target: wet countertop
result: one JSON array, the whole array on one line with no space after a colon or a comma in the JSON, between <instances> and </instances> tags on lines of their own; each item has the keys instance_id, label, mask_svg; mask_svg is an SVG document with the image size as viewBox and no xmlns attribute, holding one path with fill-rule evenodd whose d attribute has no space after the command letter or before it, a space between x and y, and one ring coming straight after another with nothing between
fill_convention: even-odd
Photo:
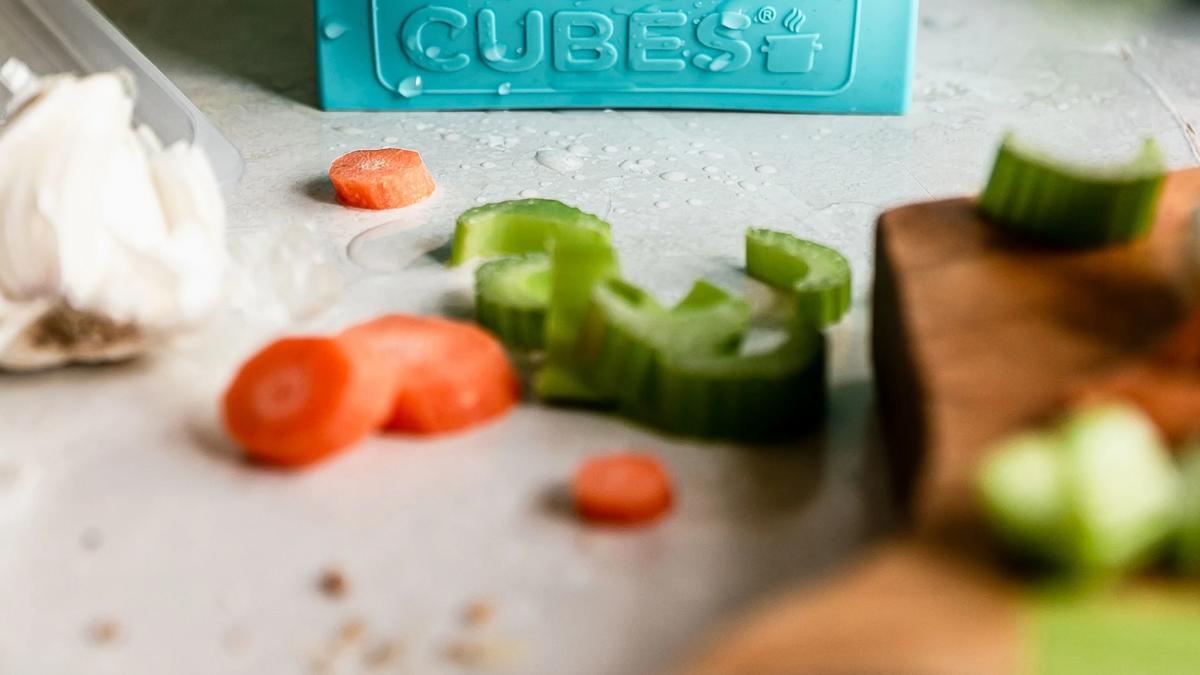
<instances>
[{"instance_id":1,"label":"wet countertop","mask_svg":"<svg viewBox=\"0 0 1200 675\"><path fill-rule=\"evenodd\" d=\"M228 196L234 261L230 308L211 328L156 358L125 365L0 378L0 673L499 673L610 675L652 672L712 635L720 622L784 585L816 582L859 551L891 521L879 459L866 348L874 218L889 205L973 192L983 183L998 137L1008 128L1083 158L1117 158L1152 134L1177 168L1200 163L1194 123L1200 122L1200 4L1047 0L928 0L923 4L913 110L907 117L875 118L652 111L330 114L316 111L311 4L302 0L104 0L98 3L240 148L245 174ZM606 416L527 405L500 423L463 436L430 441L380 438L308 473L293 475L246 467L220 433L214 403L236 364L265 339L285 331L325 331L386 311L459 313L469 306L470 276L445 270L438 261L457 213L479 202L536 195L561 199L608 217L628 274L669 298L700 274L735 280L745 226L783 228L840 247L855 265L855 312L832 333L832 408L827 432L790 447L755 449L672 440ZM676 515L654 528L623 533L580 527L561 506L558 489L583 456L622 446L643 448L664 457L678 477L681 501ZM323 175L333 158L353 148L399 144L420 149L441 186L434 200L402 212L368 213L338 208Z\"/></svg>"}]
</instances>

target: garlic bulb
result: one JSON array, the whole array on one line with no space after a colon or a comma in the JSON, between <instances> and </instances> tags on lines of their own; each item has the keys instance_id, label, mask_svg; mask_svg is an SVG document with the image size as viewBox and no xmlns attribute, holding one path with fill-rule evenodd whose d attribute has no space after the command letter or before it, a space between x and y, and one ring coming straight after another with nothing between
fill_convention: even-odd
<instances>
[{"instance_id":1,"label":"garlic bulb","mask_svg":"<svg viewBox=\"0 0 1200 675\"><path fill-rule=\"evenodd\" d=\"M134 103L129 82L118 72L83 77L60 76L43 80L28 101L0 130L0 368L22 370L50 367L76 361L91 362L124 359L145 351L171 335L197 324L215 308L222 293L226 263L224 207L215 175L200 149L179 143L164 149L150 129L132 127Z\"/></svg>"}]
</instances>

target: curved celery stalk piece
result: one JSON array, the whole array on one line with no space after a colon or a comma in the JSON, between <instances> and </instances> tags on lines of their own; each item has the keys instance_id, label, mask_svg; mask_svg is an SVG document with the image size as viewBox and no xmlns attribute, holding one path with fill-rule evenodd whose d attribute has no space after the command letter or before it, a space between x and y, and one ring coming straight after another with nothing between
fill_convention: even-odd
<instances>
[{"instance_id":1,"label":"curved celery stalk piece","mask_svg":"<svg viewBox=\"0 0 1200 675\"><path fill-rule=\"evenodd\" d=\"M493 333L509 348L520 350L537 350L545 347L545 332L546 316L551 294L551 267L549 255L538 253L497 259L482 265L476 273L476 316L478 323Z\"/></svg>"},{"instance_id":2,"label":"curved celery stalk piece","mask_svg":"<svg viewBox=\"0 0 1200 675\"><path fill-rule=\"evenodd\" d=\"M1161 150L1153 140L1147 140L1136 157L1126 164L1105 168L1091 168L1071 166L1020 146L1010 133L1002 143L988 184L980 200L980 208L987 217L1005 229L1039 242L1066 247L1096 247L1133 240L1147 233L1152 225L1166 176L1166 166Z\"/></svg>"},{"instance_id":3,"label":"curved celery stalk piece","mask_svg":"<svg viewBox=\"0 0 1200 675\"><path fill-rule=\"evenodd\" d=\"M791 289L797 297L797 318L802 322L821 328L837 323L848 310L851 302L851 269L847 260L835 250L785 233L763 229L750 229L746 236L746 266L750 276L764 283L781 288Z\"/></svg>"},{"instance_id":4,"label":"curved celery stalk piece","mask_svg":"<svg viewBox=\"0 0 1200 675\"><path fill-rule=\"evenodd\" d=\"M534 388L539 397L547 400L568 401L589 404L606 404L609 398L594 388L580 369L577 347L593 290L604 281L617 277L619 269L615 252L610 243L607 231L570 227L557 233L551 252L551 296L546 319L546 363L535 379Z\"/></svg>"},{"instance_id":5,"label":"curved celery stalk piece","mask_svg":"<svg viewBox=\"0 0 1200 675\"><path fill-rule=\"evenodd\" d=\"M742 354L739 349L751 322L747 303L706 282L699 282L688 297L673 309L664 309L649 294L626 282L613 280L598 286L593 295L591 310L580 341L580 356L597 387L612 397L624 414L668 432L700 437L755 441L772 440L794 435L823 412L824 392L823 339L813 330L795 330L780 346L760 354Z\"/></svg>"},{"instance_id":6,"label":"curved celery stalk piece","mask_svg":"<svg viewBox=\"0 0 1200 675\"><path fill-rule=\"evenodd\" d=\"M595 216L557 201L544 199L525 199L488 204L468 210L458 217L450 261L450 265L459 265L473 259L549 252L556 238L567 230L582 230L596 233L609 240L610 227L608 223Z\"/></svg>"}]
</instances>

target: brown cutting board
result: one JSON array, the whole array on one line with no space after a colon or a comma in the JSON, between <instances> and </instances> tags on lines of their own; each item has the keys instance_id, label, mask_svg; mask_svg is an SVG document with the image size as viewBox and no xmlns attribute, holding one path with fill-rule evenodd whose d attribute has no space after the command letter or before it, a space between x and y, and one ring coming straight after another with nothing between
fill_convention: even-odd
<instances>
[{"instance_id":1,"label":"brown cutting board","mask_svg":"<svg viewBox=\"0 0 1200 675\"><path fill-rule=\"evenodd\" d=\"M1138 244L1095 251L1075 252L1038 249L1011 238L982 220L969 199L913 205L884 213L878 226L873 335L873 345L879 404L897 493L911 516L911 532L883 546L840 577L775 600L729 628L681 671L694 675L1010 675L1021 672L1026 661L1019 587L993 566L971 496L972 476L988 445L1007 434L1059 415L1068 388L1137 358L1181 321L1191 295L1186 247L1200 245L1192 240L1192 213L1200 204L1200 169L1171 175L1152 236Z\"/></svg>"}]
</instances>

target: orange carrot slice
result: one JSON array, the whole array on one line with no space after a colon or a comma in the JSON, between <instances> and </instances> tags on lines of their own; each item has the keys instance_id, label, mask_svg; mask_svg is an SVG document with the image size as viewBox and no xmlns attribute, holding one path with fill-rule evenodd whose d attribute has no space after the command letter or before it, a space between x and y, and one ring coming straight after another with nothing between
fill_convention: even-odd
<instances>
[{"instance_id":1,"label":"orange carrot slice","mask_svg":"<svg viewBox=\"0 0 1200 675\"><path fill-rule=\"evenodd\" d=\"M584 463L575 475L572 486L573 498L577 512L586 520L601 523L625 525L647 523L658 519L670 510L674 501L672 482L665 468L656 458L643 454L625 453L591 459Z\"/></svg>"},{"instance_id":2,"label":"orange carrot slice","mask_svg":"<svg viewBox=\"0 0 1200 675\"><path fill-rule=\"evenodd\" d=\"M357 351L373 354L378 368L390 370L396 386L390 420L385 427L390 431L426 435L456 432L485 423L509 411L519 400L519 381L503 347L493 336L474 325L439 318L391 315L349 329L338 338Z\"/></svg>"},{"instance_id":3,"label":"orange carrot slice","mask_svg":"<svg viewBox=\"0 0 1200 675\"><path fill-rule=\"evenodd\" d=\"M229 432L250 457L267 463L288 467L302 467L323 459L358 442L383 425L390 410L391 394L394 388L391 373L377 368L336 340L328 338L289 338L272 343L245 363L235 377L224 397L224 415Z\"/></svg>"},{"instance_id":4,"label":"orange carrot slice","mask_svg":"<svg viewBox=\"0 0 1200 675\"><path fill-rule=\"evenodd\" d=\"M362 150L351 152L337 159L330 168L329 175L340 203L348 206L376 210L400 208L420 202L432 195L435 190L435 183L418 152L406 149L389 148L373 150Z\"/></svg>"}]
</instances>

